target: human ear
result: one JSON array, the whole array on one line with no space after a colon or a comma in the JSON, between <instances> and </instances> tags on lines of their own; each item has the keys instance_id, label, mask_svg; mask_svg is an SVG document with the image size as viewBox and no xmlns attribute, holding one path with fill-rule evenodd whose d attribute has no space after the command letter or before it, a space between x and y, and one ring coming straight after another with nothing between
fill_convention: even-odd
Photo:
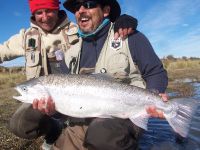
<instances>
[{"instance_id":1,"label":"human ear","mask_svg":"<svg viewBox=\"0 0 200 150\"><path fill-rule=\"evenodd\" d=\"M109 16L110 12L110 6L106 6L103 8L104 18Z\"/></svg>"}]
</instances>

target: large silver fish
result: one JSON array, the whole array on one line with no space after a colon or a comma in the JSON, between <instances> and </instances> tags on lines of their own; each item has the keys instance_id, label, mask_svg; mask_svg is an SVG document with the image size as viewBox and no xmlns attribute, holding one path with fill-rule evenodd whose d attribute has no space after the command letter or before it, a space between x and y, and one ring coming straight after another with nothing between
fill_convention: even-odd
<instances>
[{"instance_id":1,"label":"large silver fish","mask_svg":"<svg viewBox=\"0 0 200 150\"><path fill-rule=\"evenodd\" d=\"M14 96L14 98L23 102L28 103L32 103L35 98L39 99L43 97L51 96L55 103L56 110L61 113L69 116L82 118L91 117L95 117L110 118L114 117L123 118L128 118L135 124L144 129L147 129L147 123L149 116L146 112L146 106L153 105L162 110L167 120L173 129L182 136L185 137L187 136L193 114L197 108L200 104L198 101L191 99L175 99L171 100L167 103L162 101L161 97L148 91L144 89L113 81L113 80L103 78L98 75L51 75L47 76L41 77L27 81L17 86L16 89L22 96Z\"/></svg>"}]
</instances>

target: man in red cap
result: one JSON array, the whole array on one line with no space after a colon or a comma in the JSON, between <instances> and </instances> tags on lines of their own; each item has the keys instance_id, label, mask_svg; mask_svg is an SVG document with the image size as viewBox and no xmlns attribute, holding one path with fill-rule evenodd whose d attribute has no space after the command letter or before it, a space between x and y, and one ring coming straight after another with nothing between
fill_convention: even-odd
<instances>
[{"instance_id":1,"label":"man in red cap","mask_svg":"<svg viewBox=\"0 0 200 150\"><path fill-rule=\"evenodd\" d=\"M6 45L1 45L0 49L0 53L3 53L4 59L11 59L16 56L25 55L26 61L26 73L27 79L36 78L43 75L62 73L66 73L66 66L64 60L64 52L69 48L71 44L76 42L78 39L77 32L78 28L75 24L69 21L65 11L60 10L59 4L60 4L59 0L29 0L29 4L31 13L31 27L26 30L21 30L19 34L12 37L8 40ZM11 132L18 136L22 138L29 139L33 139L45 134L45 141L43 145L43 149L53 143L57 138L61 132L62 127L57 119L59 114L57 114L51 117L43 114L38 111L34 110L30 104L23 103L11 118L9 127Z\"/></svg>"},{"instance_id":2,"label":"man in red cap","mask_svg":"<svg viewBox=\"0 0 200 150\"><path fill-rule=\"evenodd\" d=\"M77 25L69 21L65 12L59 8L60 0L29 0L30 10L32 15L30 20L31 24L30 28L26 30L22 29L19 34L14 35L7 41L0 45L0 62L13 59L19 56L25 55L26 61L25 67L27 79L36 78L43 75L63 73L68 73L64 59L64 54L69 48L77 43L79 39L77 34L78 30ZM56 140L59 135L61 131L62 127L59 122L56 118L59 118L59 114L50 117L41 113L38 111L33 109L31 105L23 103L19 108L12 117L10 121L10 129L13 133L22 138L29 139L33 139L45 134L45 139L47 144L52 144ZM134 19L132 23L133 28L137 25ZM119 24L124 21L119 20ZM121 19L123 20L123 16Z\"/></svg>"}]
</instances>

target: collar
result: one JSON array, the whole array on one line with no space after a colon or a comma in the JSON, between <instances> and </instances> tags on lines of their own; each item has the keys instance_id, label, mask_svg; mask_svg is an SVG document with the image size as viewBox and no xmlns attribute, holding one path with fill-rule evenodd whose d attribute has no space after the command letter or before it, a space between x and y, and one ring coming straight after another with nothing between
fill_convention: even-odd
<instances>
[{"instance_id":1,"label":"collar","mask_svg":"<svg viewBox=\"0 0 200 150\"><path fill-rule=\"evenodd\" d=\"M83 33L80 29L78 31L79 37L83 38L87 38L92 37L98 35L99 31L101 30L110 23L110 20L106 18L103 20L103 21L95 31L91 33L87 34Z\"/></svg>"}]
</instances>

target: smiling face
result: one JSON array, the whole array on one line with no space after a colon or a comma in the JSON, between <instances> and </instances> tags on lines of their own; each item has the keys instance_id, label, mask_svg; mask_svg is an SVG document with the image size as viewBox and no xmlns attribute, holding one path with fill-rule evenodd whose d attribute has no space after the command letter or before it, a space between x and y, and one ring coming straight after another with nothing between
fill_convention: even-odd
<instances>
[{"instance_id":1,"label":"smiling face","mask_svg":"<svg viewBox=\"0 0 200 150\"><path fill-rule=\"evenodd\" d=\"M108 6L106 6L102 8L100 4L96 3L96 5L92 5L88 3L92 1L87 1L82 3L77 3L77 6L75 11L75 15L77 23L79 26L80 30L84 33L90 33L95 31L102 22L104 18L108 16L110 12L110 7ZM91 6L93 7L90 7Z\"/></svg>"},{"instance_id":2,"label":"smiling face","mask_svg":"<svg viewBox=\"0 0 200 150\"><path fill-rule=\"evenodd\" d=\"M57 22L58 22L58 10L44 9L40 9L34 12L34 14L35 20L38 26L42 28L44 31L48 32L52 31L55 27Z\"/></svg>"}]
</instances>

